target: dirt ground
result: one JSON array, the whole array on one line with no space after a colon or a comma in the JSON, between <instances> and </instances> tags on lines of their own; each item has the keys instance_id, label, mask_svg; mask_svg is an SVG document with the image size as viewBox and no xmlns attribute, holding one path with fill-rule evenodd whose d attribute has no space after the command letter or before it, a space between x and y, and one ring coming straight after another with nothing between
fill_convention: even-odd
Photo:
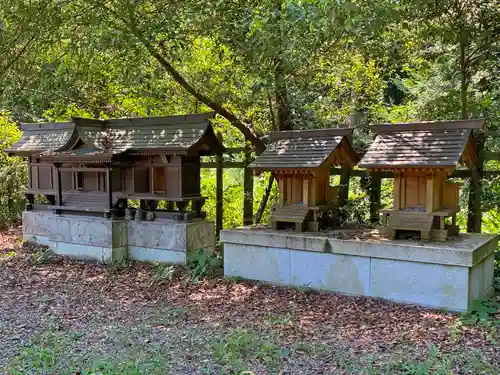
<instances>
[{"instance_id":1,"label":"dirt ground","mask_svg":"<svg viewBox=\"0 0 500 375\"><path fill-rule=\"evenodd\" d=\"M151 265L135 264L122 269L91 263L71 261L56 257L41 260L39 255L21 247L17 230L1 233L0 264L0 374L241 374L247 371L260 374L500 374L500 345L496 341L500 315L493 309L486 310L485 316L473 315L465 316L393 303L372 298L350 297L332 293L320 293L301 288L276 287L239 280L227 280L219 277L205 278L196 283L191 280L187 270L176 274L172 280L161 283L153 282L154 269Z\"/></svg>"}]
</instances>

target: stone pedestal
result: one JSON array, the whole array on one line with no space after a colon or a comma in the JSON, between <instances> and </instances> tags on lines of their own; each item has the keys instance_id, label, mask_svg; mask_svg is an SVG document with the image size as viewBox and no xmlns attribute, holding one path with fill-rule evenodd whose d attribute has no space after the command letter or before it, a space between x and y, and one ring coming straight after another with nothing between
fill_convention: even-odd
<instances>
[{"instance_id":1,"label":"stone pedestal","mask_svg":"<svg viewBox=\"0 0 500 375\"><path fill-rule=\"evenodd\" d=\"M214 224L201 219L186 222L178 222L173 220L159 219L155 221L132 221L72 215L58 215L51 212L25 211L23 215L23 236L26 241L38 244L49 246L55 253L80 259L91 259L106 263L113 261L119 261L127 258L134 260L186 264L188 252L203 248L208 252L213 251L215 244Z\"/></svg>"},{"instance_id":2,"label":"stone pedestal","mask_svg":"<svg viewBox=\"0 0 500 375\"><path fill-rule=\"evenodd\" d=\"M221 240L224 244L224 276L235 276L278 284L302 286L354 295L378 297L395 301L455 311L468 311L474 300L493 294L494 251L498 242L498 236L478 234L460 234L457 239L444 242L432 242L422 243L415 241L373 239L353 240L332 238L322 234L298 233L248 228L221 231Z\"/></svg>"}]
</instances>

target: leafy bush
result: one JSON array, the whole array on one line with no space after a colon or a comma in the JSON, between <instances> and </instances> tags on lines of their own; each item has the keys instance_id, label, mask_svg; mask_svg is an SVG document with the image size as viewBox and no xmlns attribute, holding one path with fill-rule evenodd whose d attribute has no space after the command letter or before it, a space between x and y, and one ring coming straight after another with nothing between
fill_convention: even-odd
<instances>
[{"instance_id":1,"label":"leafy bush","mask_svg":"<svg viewBox=\"0 0 500 375\"><path fill-rule=\"evenodd\" d=\"M208 252L204 249L200 249L200 250L188 253L188 266L191 271L191 278L193 282L198 282L202 278L208 276L215 266L216 266L220 263L216 256Z\"/></svg>"},{"instance_id":2,"label":"leafy bush","mask_svg":"<svg viewBox=\"0 0 500 375\"><path fill-rule=\"evenodd\" d=\"M153 269L152 278L153 283L159 284L161 285L166 283L174 278L176 271L176 269L174 265L166 264L158 264L160 265L156 265Z\"/></svg>"},{"instance_id":3,"label":"leafy bush","mask_svg":"<svg viewBox=\"0 0 500 375\"><path fill-rule=\"evenodd\" d=\"M483 214L482 231L485 233L497 234L500 233L500 211L497 207ZM496 250L495 271L495 277L498 284L500 284L500 243Z\"/></svg>"},{"instance_id":4,"label":"leafy bush","mask_svg":"<svg viewBox=\"0 0 500 375\"><path fill-rule=\"evenodd\" d=\"M243 169L225 169L223 183L223 228L232 228L242 226L243 222L243 203L244 199L243 176ZM215 169L202 169L201 174L201 188L202 194L208 198L203 208L207 213L207 218L212 221L215 221L216 215L216 201L215 199L216 185ZM268 183L269 174L263 174L262 176L254 177L254 200L253 213L255 214L259 206ZM266 223L269 216L270 207L277 197L277 184L274 182L269 200L262 218L261 222Z\"/></svg>"},{"instance_id":5,"label":"leafy bush","mask_svg":"<svg viewBox=\"0 0 500 375\"><path fill-rule=\"evenodd\" d=\"M20 138L21 132L15 124L9 121L7 114L0 112L0 208L0 225L6 226L16 221L20 220L25 202L24 194L27 183L27 165L23 159L15 157L9 157L4 151Z\"/></svg>"}]
</instances>

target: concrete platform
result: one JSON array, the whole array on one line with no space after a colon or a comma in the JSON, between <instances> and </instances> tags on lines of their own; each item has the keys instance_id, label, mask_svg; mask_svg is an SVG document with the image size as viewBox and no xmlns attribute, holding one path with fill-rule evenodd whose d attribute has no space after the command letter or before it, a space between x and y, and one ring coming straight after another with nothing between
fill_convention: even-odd
<instances>
[{"instance_id":1,"label":"concrete platform","mask_svg":"<svg viewBox=\"0 0 500 375\"><path fill-rule=\"evenodd\" d=\"M89 259L107 263L114 260L118 261L127 258L133 260L182 264L186 264L188 252L203 248L208 252L213 251L215 244L214 224L205 220L199 219L187 222L182 222L166 219L158 219L154 221L131 221L71 215L59 215L49 212L24 211L23 216L23 236L26 241L48 246L57 254L74 257L80 259Z\"/></svg>"},{"instance_id":2,"label":"concrete platform","mask_svg":"<svg viewBox=\"0 0 500 375\"><path fill-rule=\"evenodd\" d=\"M455 239L445 242L423 242L406 240L391 241L361 233L360 238L339 239L327 234L286 232L257 228L243 228L221 231L221 240L224 244L224 276L235 276L277 284L302 286L354 295L378 297L394 301L464 312L470 309L473 301L493 293L494 252L499 239L497 235L474 234L461 234Z\"/></svg>"}]
</instances>

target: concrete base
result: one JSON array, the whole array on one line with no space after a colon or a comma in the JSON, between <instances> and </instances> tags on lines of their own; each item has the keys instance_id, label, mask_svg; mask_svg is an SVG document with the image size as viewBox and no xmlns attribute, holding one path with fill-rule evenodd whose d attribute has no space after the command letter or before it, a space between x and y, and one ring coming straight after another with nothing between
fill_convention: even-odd
<instances>
[{"instance_id":1,"label":"concrete base","mask_svg":"<svg viewBox=\"0 0 500 375\"><path fill-rule=\"evenodd\" d=\"M74 257L80 259L91 259L106 263L113 261L119 261L127 258L133 260L187 264L187 252L198 250L202 248L209 252L213 250L215 243L214 224L200 219L187 222L181 222L165 219L159 219L155 221L130 221L92 217L65 215L59 215L48 212L24 211L23 216L23 236L26 241L48 246L57 254Z\"/></svg>"},{"instance_id":2,"label":"concrete base","mask_svg":"<svg viewBox=\"0 0 500 375\"><path fill-rule=\"evenodd\" d=\"M224 243L224 276L235 276L278 284L303 286L355 295L378 297L394 301L464 312L470 309L473 301L493 293L494 251L498 242L498 235L462 234L454 240L443 242L392 241L381 239L346 240L329 237L325 234L298 233L261 229L243 228L221 231L221 239Z\"/></svg>"}]
</instances>

